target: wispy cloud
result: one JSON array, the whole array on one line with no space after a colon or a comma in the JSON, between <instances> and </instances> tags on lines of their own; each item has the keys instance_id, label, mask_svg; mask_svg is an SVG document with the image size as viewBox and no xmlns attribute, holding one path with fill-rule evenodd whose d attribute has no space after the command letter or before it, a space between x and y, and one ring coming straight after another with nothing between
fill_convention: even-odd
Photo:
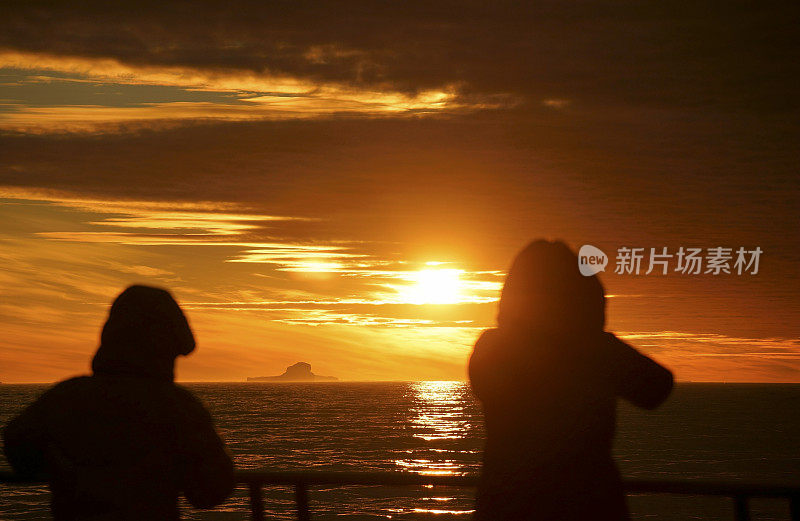
<instances>
[{"instance_id":1,"label":"wispy cloud","mask_svg":"<svg viewBox=\"0 0 800 521\"><path fill-rule=\"evenodd\" d=\"M788 358L792 359L800 357L800 339L792 338L758 338L734 337L716 333L702 333L671 331L661 331L657 332L619 332L620 337L646 347L663 347L667 348L678 346L685 348L681 356L725 357Z\"/></svg>"},{"instance_id":2,"label":"wispy cloud","mask_svg":"<svg viewBox=\"0 0 800 521\"><path fill-rule=\"evenodd\" d=\"M774 337L739 337L716 333L703 333L687 331L651 331L647 332L618 332L620 337L655 357L673 370L678 379L694 381L740 381L791 382L796 381L796 367L800 359L800 340L796 338Z\"/></svg>"},{"instance_id":3,"label":"wispy cloud","mask_svg":"<svg viewBox=\"0 0 800 521\"><path fill-rule=\"evenodd\" d=\"M176 204L174 208L167 202L93 200L62 194L7 190L4 194L12 202L19 204L26 201L58 208L81 210L80 231L36 231L33 235L49 242L139 248L215 248L214 257L221 265L244 266L265 265L280 287L297 275L321 280L337 277L335 292L326 295L298 293L290 289L275 290L282 298L265 299L260 294L251 294L245 299L231 298L186 302L193 309L240 311L259 310L269 314L270 320L307 325L346 324L382 327L434 326L439 327L475 327L474 317L460 318L456 309L432 318L418 307L422 304L472 305L496 302L503 272L448 268L448 262L430 261L426 264L411 263L395 254L378 253L372 243L316 240L302 242L281 238L281 225L295 221L320 222L315 219L247 213L247 208L229 203ZM143 264L124 265L117 262L105 262L104 267L123 273L180 281L180 274L171 269ZM436 277L445 275L456 285L446 288L445 298L428 298L429 286L437 284ZM404 310L398 314L397 305L412 304L415 311Z\"/></svg>"},{"instance_id":4,"label":"wispy cloud","mask_svg":"<svg viewBox=\"0 0 800 521\"><path fill-rule=\"evenodd\" d=\"M381 116L415 115L500 107L503 103L469 103L457 100L457 91L454 85L412 93L377 87L357 87L329 81L320 83L294 77L238 71L212 71L182 67L128 65L111 58L93 58L7 51L0 53L0 68L8 79L0 85L0 107L0 129L28 132L114 130L114 126L153 123L165 123L187 120L274 120L323 117L338 114ZM72 90L83 88L93 96L76 96L72 104L49 102L43 105L40 99L26 99L29 90L8 88L36 84L49 84L56 91L58 84L73 84ZM123 86L138 86L135 103L120 104L120 97L111 95ZM158 101L171 95L171 101ZM2 96L4 86L9 92Z\"/></svg>"}]
</instances>

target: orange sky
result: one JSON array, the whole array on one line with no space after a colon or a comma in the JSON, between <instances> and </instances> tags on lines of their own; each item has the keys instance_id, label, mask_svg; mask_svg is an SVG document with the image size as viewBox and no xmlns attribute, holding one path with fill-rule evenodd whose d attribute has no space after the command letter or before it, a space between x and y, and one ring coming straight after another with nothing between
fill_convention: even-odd
<instances>
[{"instance_id":1,"label":"orange sky","mask_svg":"<svg viewBox=\"0 0 800 521\"><path fill-rule=\"evenodd\" d=\"M613 256L619 247L762 248L759 274L615 275L613 263L601 277L610 293L608 327L673 369L680 380L800 382L798 307L798 108L793 86L799 64L786 53L797 34L775 6L758 15L731 6L721 13L653 6L634 12L616 3L582 6L546 5L491 11L476 3L459 3L457 11L404 4L403 11L354 2L348 15L322 7L271 12L267 5L140 10L102 4L74 8L13 6L0 23L0 322L0 380L8 382L52 381L87 371L109 303L126 285L137 282L169 287L186 310L198 338L198 351L177 365L180 380L241 380L248 376L276 374L298 359L312 363L315 372L347 379L463 379L470 349L480 330L493 325L497 294L514 253L535 237L562 238L575 248L591 243Z\"/></svg>"}]
</instances>

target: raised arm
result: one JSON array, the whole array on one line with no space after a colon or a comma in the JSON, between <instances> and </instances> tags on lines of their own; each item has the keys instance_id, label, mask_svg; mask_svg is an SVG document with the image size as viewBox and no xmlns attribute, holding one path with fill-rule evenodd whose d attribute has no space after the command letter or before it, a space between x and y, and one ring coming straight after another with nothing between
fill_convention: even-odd
<instances>
[{"instance_id":1,"label":"raised arm","mask_svg":"<svg viewBox=\"0 0 800 521\"><path fill-rule=\"evenodd\" d=\"M635 405L647 409L654 409L664 402L671 392L673 385L673 374L667 369L610 333L604 333L605 342L611 366L613 382L618 395Z\"/></svg>"}]
</instances>

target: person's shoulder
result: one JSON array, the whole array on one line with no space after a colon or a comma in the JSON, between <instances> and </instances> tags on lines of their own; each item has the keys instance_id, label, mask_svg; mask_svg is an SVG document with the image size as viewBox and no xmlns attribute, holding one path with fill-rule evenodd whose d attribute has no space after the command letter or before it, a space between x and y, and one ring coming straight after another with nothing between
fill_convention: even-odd
<instances>
[{"instance_id":1,"label":"person's shoulder","mask_svg":"<svg viewBox=\"0 0 800 521\"><path fill-rule=\"evenodd\" d=\"M46 389L40 394L36 398L32 405L34 409L38 410L53 409L51 408L59 409L63 404L75 399L76 395L81 394L81 390L85 388L90 377L86 376L77 376L56 383Z\"/></svg>"},{"instance_id":2,"label":"person's shoulder","mask_svg":"<svg viewBox=\"0 0 800 521\"><path fill-rule=\"evenodd\" d=\"M174 394L179 406L188 414L192 416L199 416L203 418L209 417L210 415L204 403L189 389L179 384L173 384L172 387Z\"/></svg>"},{"instance_id":3,"label":"person's shoulder","mask_svg":"<svg viewBox=\"0 0 800 521\"><path fill-rule=\"evenodd\" d=\"M473 363L477 362L491 356L492 353L497 351L497 346L503 342L501 333L497 328L484 330L479 336L473 348L471 359Z\"/></svg>"},{"instance_id":4,"label":"person's shoulder","mask_svg":"<svg viewBox=\"0 0 800 521\"><path fill-rule=\"evenodd\" d=\"M69 378L56 383L46 390L42 395L43 396L58 395L87 387L87 386L91 385L92 380L91 376L83 375Z\"/></svg>"},{"instance_id":5,"label":"person's shoulder","mask_svg":"<svg viewBox=\"0 0 800 521\"><path fill-rule=\"evenodd\" d=\"M68 388L77 386L84 385L91 381L92 377L88 375L80 375L65 379L54 384L50 389L61 388Z\"/></svg>"},{"instance_id":6,"label":"person's shoulder","mask_svg":"<svg viewBox=\"0 0 800 521\"><path fill-rule=\"evenodd\" d=\"M476 347L495 344L501 340L501 333L499 329L495 328L491 328L483 331L478 338L476 342Z\"/></svg>"},{"instance_id":7,"label":"person's shoulder","mask_svg":"<svg viewBox=\"0 0 800 521\"><path fill-rule=\"evenodd\" d=\"M171 386L174 393L178 399L184 401L184 402L202 406L202 402L193 392L186 387L179 384L175 383Z\"/></svg>"},{"instance_id":8,"label":"person's shoulder","mask_svg":"<svg viewBox=\"0 0 800 521\"><path fill-rule=\"evenodd\" d=\"M618 356L638 351L633 346L621 339L615 334L613 332L603 331L600 336L600 346L604 349L604 353L613 356Z\"/></svg>"}]
</instances>

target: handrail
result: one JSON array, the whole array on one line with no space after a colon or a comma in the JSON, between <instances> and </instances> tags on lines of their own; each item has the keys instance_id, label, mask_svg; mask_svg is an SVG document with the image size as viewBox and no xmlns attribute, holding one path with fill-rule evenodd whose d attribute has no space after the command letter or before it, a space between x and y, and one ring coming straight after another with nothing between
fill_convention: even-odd
<instances>
[{"instance_id":1,"label":"handrail","mask_svg":"<svg viewBox=\"0 0 800 521\"><path fill-rule=\"evenodd\" d=\"M252 519L256 521L264 521L264 509L262 495L262 486L294 486L298 521L309 521L311 517L308 498L308 489L313 486L328 485L351 486L355 485L410 486L431 485L435 486L474 487L478 482L478 475L431 475L396 472L344 472L322 471L263 471L243 470L236 473L237 484L248 484ZM684 481L649 479L627 479L624 484L627 493L728 496L734 500L734 512L736 521L750 521L749 498L787 498L790 504L790 520L800 521L800 486L700 480ZM42 480L24 478L11 472L0 471L0 483L27 484L43 484Z\"/></svg>"}]
</instances>

